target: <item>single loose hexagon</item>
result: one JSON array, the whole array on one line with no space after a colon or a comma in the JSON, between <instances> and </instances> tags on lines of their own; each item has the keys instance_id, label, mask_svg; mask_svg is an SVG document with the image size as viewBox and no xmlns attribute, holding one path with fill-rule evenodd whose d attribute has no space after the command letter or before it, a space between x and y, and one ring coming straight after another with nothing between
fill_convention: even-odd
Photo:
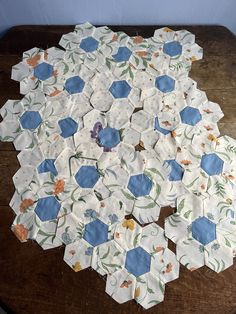
<instances>
[{"instance_id":1,"label":"single loose hexagon","mask_svg":"<svg viewBox=\"0 0 236 314\"><path fill-rule=\"evenodd\" d=\"M61 130L61 134L60 134L63 138L67 138L73 135L77 132L78 128L78 123L71 118L72 117L67 117L69 118L62 119L58 121L58 124Z\"/></svg>"},{"instance_id":2,"label":"single loose hexagon","mask_svg":"<svg viewBox=\"0 0 236 314\"><path fill-rule=\"evenodd\" d=\"M112 56L116 62L121 62L128 61L132 53L131 50L126 47L119 47L118 52L114 55Z\"/></svg>"},{"instance_id":3,"label":"single loose hexagon","mask_svg":"<svg viewBox=\"0 0 236 314\"><path fill-rule=\"evenodd\" d=\"M82 166L77 173L76 172L75 178L80 187L85 188L93 188L94 186L97 182L100 176L95 166Z\"/></svg>"},{"instance_id":4,"label":"single loose hexagon","mask_svg":"<svg viewBox=\"0 0 236 314\"><path fill-rule=\"evenodd\" d=\"M80 44L80 48L84 50L86 52L92 52L96 50L97 50L98 46L98 44L99 44L97 40L92 37L89 37L82 39Z\"/></svg>"},{"instance_id":5,"label":"single loose hexagon","mask_svg":"<svg viewBox=\"0 0 236 314\"><path fill-rule=\"evenodd\" d=\"M177 41L170 41L172 42L168 42L164 44L163 48L163 52L165 53L171 57L172 57L176 56L181 55L182 51L182 45Z\"/></svg>"},{"instance_id":6,"label":"single loose hexagon","mask_svg":"<svg viewBox=\"0 0 236 314\"><path fill-rule=\"evenodd\" d=\"M210 176L213 175L217 175L222 173L223 169L224 162L218 155L214 153L209 153L211 154L206 154L202 156L201 161L200 167Z\"/></svg>"},{"instance_id":7,"label":"single loose hexagon","mask_svg":"<svg viewBox=\"0 0 236 314\"><path fill-rule=\"evenodd\" d=\"M181 181L183 176L184 170L181 165L180 165L176 162L177 161L173 159L171 160L166 160L165 162L170 166L171 170L169 174L169 180L172 181Z\"/></svg>"},{"instance_id":8,"label":"single loose hexagon","mask_svg":"<svg viewBox=\"0 0 236 314\"><path fill-rule=\"evenodd\" d=\"M42 222L47 221L54 219L56 219L61 206L61 205L54 196L47 196L49 197L40 198L37 202L36 209L35 207L35 212Z\"/></svg>"},{"instance_id":9,"label":"single loose hexagon","mask_svg":"<svg viewBox=\"0 0 236 314\"><path fill-rule=\"evenodd\" d=\"M53 66L45 62L38 64L34 69L34 76L40 80L44 81L51 77L53 74Z\"/></svg>"},{"instance_id":10,"label":"single loose hexagon","mask_svg":"<svg viewBox=\"0 0 236 314\"><path fill-rule=\"evenodd\" d=\"M126 255L125 268L132 274L137 277L138 277L150 271L151 259L151 255L145 251L142 247L138 247L128 251Z\"/></svg>"},{"instance_id":11,"label":"single loose hexagon","mask_svg":"<svg viewBox=\"0 0 236 314\"><path fill-rule=\"evenodd\" d=\"M192 234L193 238L200 242L202 245L206 245L216 239L216 225L207 218L203 216L196 219L192 224Z\"/></svg>"},{"instance_id":12,"label":"single loose hexagon","mask_svg":"<svg viewBox=\"0 0 236 314\"><path fill-rule=\"evenodd\" d=\"M180 115L182 123L189 124L187 125L195 126L198 122L202 120L202 117L198 109L197 108L189 107L185 107L180 113Z\"/></svg>"},{"instance_id":13,"label":"single loose hexagon","mask_svg":"<svg viewBox=\"0 0 236 314\"><path fill-rule=\"evenodd\" d=\"M75 76L68 78L65 83L65 88L69 94L81 93L82 92L85 85L85 82L78 76Z\"/></svg>"},{"instance_id":14,"label":"single loose hexagon","mask_svg":"<svg viewBox=\"0 0 236 314\"><path fill-rule=\"evenodd\" d=\"M172 92L175 88L175 80L169 76L167 75L163 75L156 78L155 83L156 88L160 90L161 92L165 93Z\"/></svg>"},{"instance_id":15,"label":"single loose hexagon","mask_svg":"<svg viewBox=\"0 0 236 314\"><path fill-rule=\"evenodd\" d=\"M127 98L131 90L131 88L129 84L124 80L120 80L122 81L114 81L110 87L109 90L111 94L112 94L114 98Z\"/></svg>"},{"instance_id":16,"label":"single loose hexagon","mask_svg":"<svg viewBox=\"0 0 236 314\"><path fill-rule=\"evenodd\" d=\"M108 226L104 223L98 219L95 220L85 225L84 234L83 233L83 238L94 247L98 245L108 241Z\"/></svg>"},{"instance_id":17,"label":"single loose hexagon","mask_svg":"<svg viewBox=\"0 0 236 314\"><path fill-rule=\"evenodd\" d=\"M20 116L20 121L22 128L27 129L35 129L42 123L42 119L39 113L40 112L34 111L25 111L21 117Z\"/></svg>"},{"instance_id":18,"label":"single loose hexagon","mask_svg":"<svg viewBox=\"0 0 236 314\"><path fill-rule=\"evenodd\" d=\"M43 173L50 172L54 175L57 175L58 172L57 171L54 163L55 161L55 159L46 159L42 162L41 162L39 166L37 167L38 173Z\"/></svg>"},{"instance_id":19,"label":"single loose hexagon","mask_svg":"<svg viewBox=\"0 0 236 314\"><path fill-rule=\"evenodd\" d=\"M111 148L117 146L120 142L120 134L118 130L114 128L107 127L99 131L99 132L97 137L99 141L99 144L104 147Z\"/></svg>"},{"instance_id":20,"label":"single loose hexagon","mask_svg":"<svg viewBox=\"0 0 236 314\"><path fill-rule=\"evenodd\" d=\"M140 174L138 175L134 175L130 177L128 184L128 188L132 194L136 197L140 197L142 196L149 195L150 192L153 184L150 178L144 174Z\"/></svg>"}]
</instances>

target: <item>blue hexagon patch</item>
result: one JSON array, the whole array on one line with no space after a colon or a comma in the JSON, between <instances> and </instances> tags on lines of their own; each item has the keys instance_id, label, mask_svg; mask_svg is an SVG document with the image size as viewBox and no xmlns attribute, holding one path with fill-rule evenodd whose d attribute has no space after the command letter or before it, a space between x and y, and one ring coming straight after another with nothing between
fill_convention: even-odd
<instances>
[{"instance_id":1,"label":"blue hexagon patch","mask_svg":"<svg viewBox=\"0 0 236 314\"><path fill-rule=\"evenodd\" d=\"M121 62L128 61L132 53L131 50L126 47L119 47L118 52L114 55L112 56L115 61L117 62Z\"/></svg>"},{"instance_id":2,"label":"blue hexagon patch","mask_svg":"<svg viewBox=\"0 0 236 314\"><path fill-rule=\"evenodd\" d=\"M44 81L51 77L53 74L53 66L47 63L44 62L39 64L34 68L34 76L40 80Z\"/></svg>"},{"instance_id":3,"label":"blue hexagon patch","mask_svg":"<svg viewBox=\"0 0 236 314\"><path fill-rule=\"evenodd\" d=\"M107 127L99 131L97 138L99 142L100 145L106 148L111 148L117 146L120 142L120 134L118 130L114 128Z\"/></svg>"},{"instance_id":4,"label":"blue hexagon patch","mask_svg":"<svg viewBox=\"0 0 236 314\"><path fill-rule=\"evenodd\" d=\"M127 98L131 90L131 88L129 84L124 80L120 80L122 81L114 81L110 87L109 90L110 91L114 98Z\"/></svg>"},{"instance_id":5,"label":"blue hexagon patch","mask_svg":"<svg viewBox=\"0 0 236 314\"><path fill-rule=\"evenodd\" d=\"M95 220L85 225L84 233L83 236L84 240L85 240L94 247L108 241L108 226L104 223L98 219Z\"/></svg>"},{"instance_id":6,"label":"blue hexagon patch","mask_svg":"<svg viewBox=\"0 0 236 314\"><path fill-rule=\"evenodd\" d=\"M37 202L36 209L35 207L35 212L40 219L43 222L51 220L56 219L61 206L61 205L54 196L47 196L49 197L40 198Z\"/></svg>"},{"instance_id":7,"label":"blue hexagon patch","mask_svg":"<svg viewBox=\"0 0 236 314\"><path fill-rule=\"evenodd\" d=\"M202 156L201 161L200 167L210 176L214 175L218 175L222 173L223 169L224 162L218 155L214 153L209 153L211 154L206 154Z\"/></svg>"},{"instance_id":8,"label":"blue hexagon patch","mask_svg":"<svg viewBox=\"0 0 236 314\"><path fill-rule=\"evenodd\" d=\"M208 218L204 217L200 217L193 221L192 224L192 234L193 238L200 242L202 245L206 245L216 239L216 227L215 223L211 222Z\"/></svg>"},{"instance_id":9,"label":"blue hexagon patch","mask_svg":"<svg viewBox=\"0 0 236 314\"><path fill-rule=\"evenodd\" d=\"M163 48L163 52L170 56L170 57L174 57L182 54L182 45L177 41L170 41L172 42L168 42L164 44Z\"/></svg>"},{"instance_id":10,"label":"blue hexagon patch","mask_svg":"<svg viewBox=\"0 0 236 314\"><path fill-rule=\"evenodd\" d=\"M130 177L128 184L128 188L132 194L136 197L139 197L149 195L150 192L153 184L150 178L144 174L140 174L138 175L134 175Z\"/></svg>"},{"instance_id":11,"label":"blue hexagon patch","mask_svg":"<svg viewBox=\"0 0 236 314\"><path fill-rule=\"evenodd\" d=\"M80 48L84 50L86 52L92 52L96 50L97 50L98 46L98 44L99 44L97 40L92 37L89 37L82 39L80 44Z\"/></svg>"},{"instance_id":12,"label":"blue hexagon patch","mask_svg":"<svg viewBox=\"0 0 236 314\"><path fill-rule=\"evenodd\" d=\"M93 188L95 184L96 184L100 177L100 175L97 170L95 166L82 166L77 173L76 172L75 178L79 186L83 188Z\"/></svg>"},{"instance_id":13,"label":"blue hexagon patch","mask_svg":"<svg viewBox=\"0 0 236 314\"><path fill-rule=\"evenodd\" d=\"M129 272L135 276L138 277L150 271L151 259L151 255L144 250L143 248L139 247L138 247L128 251L126 255L125 267L128 271Z\"/></svg>"},{"instance_id":14,"label":"blue hexagon patch","mask_svg":"<svg viewBox=\"0 0 236 314\"><path fill-rule=\"evenodd\" d=\"M62 119L58 121L58 124L61 130L61 134L60 134L63 138L67 138L73 135L77 132L78 128L78 123L71 118L72 117L67 117L69 118Z\"/></svg>"},{"instance_id":15,"label":"blue hexagon patch","mask_svg":"<svg viewBox=\"0 0 236 314\"><path fill-rule=\"evenodd\" d=\"M198 109L196 108L191 107L187 107L180 111L180 115L182 123L189 124L187 125L195 126L198 122L202 120L202 117Z\"/></svg>"},{"instance_id":16,"label":"blue hexagon patch","mask_svg":"<svg viewBox=\"0 0 236 314\"><path fill-rule=\"evenodd\" d=\"M27 111L23 113L23 115L19 118L22 128L26 129L30 129L33 130L37 128L42 122L42 119L39 113L40 112L34 111Z\"/></svg>"},{"instance_id":17,"label":"blue hexagon patch","mask_svg":"<svg viewBox=\"0 0 236 314\"><path fill-rule=\"evenodd\" d=\"M69 94L81 93L82 92L85 85L85 82L78 76L75 76L68 78L65 83L65 88Z\"/></svg>"},{"instance_id":18,"label":"blue hexagon patch","mask_svg":"<svg viewBox=\"0 0 236 314\"><path fill-rule=\"evenodd\" d=\"M156 88L160 90L161 92L165 93L172 92L175 88L175 80L167 75L163 75L156 78L155 83Z\"/></svg>"}]
</instances>

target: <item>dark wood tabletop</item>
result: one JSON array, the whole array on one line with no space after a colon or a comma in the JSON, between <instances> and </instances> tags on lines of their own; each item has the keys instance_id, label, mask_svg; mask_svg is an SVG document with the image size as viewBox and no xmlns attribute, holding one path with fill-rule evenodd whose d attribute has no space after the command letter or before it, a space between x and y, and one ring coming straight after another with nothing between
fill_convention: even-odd
<instances>
[{"instance_id":1,"label":"dark wood tabletop","mask_svg":"<svg viewBox=\"0 0 236 314\"><path fill-rule=\"evenodd\" d=\"M63 261L64 247L45 251L35 242L20 243L13 234L10 228L15 215L8 205L14 191L12 177L19 167L17 159L17 154L11 143L0 143L0 306L8 313L38 313L53 313L58 314L65 313L108 314L143 313L143 309L133 301L120 305L105 293L105 279L99 276L96 272L89 269L76 273ZM177 30L183 28L193 32L196 36L196 42L203 47L204 59L194 63L190 75L198 83L198 87L206 92L210 100L219 103L225 115L219 124L222 134L227 134L236 138L236 39L230 31L220 26L177 26L172 28ZM181 267L180 278L166 285L165 301L145 312L146 313L180 314L201 313L216 313L223 314L236 313L236 261L233 266L218 275L205 266L193 272ZM11 29L0 41L0 107L9 99L19 99L23 97L19 93L19 83L10 79L12 66L20 61L23 52L35 46L45 48L57 45L62 34L73 30L74 26L19 26ZM123 30L129 35L141 35L145 37L150 37L158 26L112 26L113 31ZM160 224L162 224L164 216L170 213L170 209L163 209Z\"/></svg>"}]
</instances>

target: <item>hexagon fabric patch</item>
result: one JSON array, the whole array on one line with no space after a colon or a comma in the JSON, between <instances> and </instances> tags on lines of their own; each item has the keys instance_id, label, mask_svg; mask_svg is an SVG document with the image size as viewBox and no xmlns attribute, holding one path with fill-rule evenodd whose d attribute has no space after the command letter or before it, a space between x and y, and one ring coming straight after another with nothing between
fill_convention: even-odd
<instances>
[{"instance_id":1,"label":"hexagon fabric patch","mask_svg":"<svg viewBox=\"0 0 236 314\"><path fill-rule=\"evenodd\" d=\"M20 121L22 128L27 129L35 129L42 123L42 119L39 113L40 112L34 111L25 111L21 117L20 116Z\"/></svg>"},{"instance_id":2,"label":"hexagon fabric patch","mask_svg":"<svg viewBox=\"0 0 236 314\"><path fill-rule=\"evenodd\" d=\"M200 242L202 245L206 245L216 239L216 225L208 219L205 217L200 217L193 221L192 226L192 232L193 238Z\"/></svg>"},{"instance_id":3,"label":"hexagon fabric patch","mask_svg":"<svg viewBox=\"0 0 236 314\"><path fill-rule=\"evenodd\" d=\"M202 156L201 161L201 167L209 176L221 174L223 170L224 161L216 154L214 153L210 153L212 154L206 154Z\"/></svg>"},{"instance_id":4,"label":"hexagon fabric patch","mask_svg":"<svg viewBox=\"0 0 236 314\"><path fill-rule=\"evenodd\" d=\"M76 172L75 178L80 187L85 188L93 188L99 179L100 176L95 166L82 166L77 173Z\"/></svg>"},{"instance_id":5,"label":"hexagon fabric patch","mask_svg":"<svg viewBox=\"0 0 236 314\"><path fill-rule=\"evenodd\" d=\"M108 226L98 219L95 220L85 225L85 229L84 232L83 237L87 242L93 246L96 246L105 242L108 240Z\"/></svg>"},{"instance_id":6,"label":"hexagon fabric patch","mask_svg":"<svg viewBox=\"0 0 236 314\"><path fill-rule=\"evenodd\" d=\"M35 212L41 221L48 221L54 219L56 219L61 206L61 205L58 201L54 196L50 196L48 197L40 198L37 202L36 209L35 207Z\"/></svg>"},{"instance_id":7,"label":"hexagon fabric patch","mask_svg":"<svg viewBox=\"0 0 236 314\"><path fill-rule=\"evenodd\" d=\"M143 249L144 248L138 247L137 248L127 251L126 257L125 268L131 273L135 276L138 277L150 271L151 257L152 256Z\"/></svg>"},{"instance_id":8,"label":"hexagon fabric patch","mask_svg":"<svg viewBox=\"0 0 236 314\"><path fill-rule=\"evenodd\" d=\"M192 126L196 125L200 120L201 122L201 115L198 109L190 107L185 107L180 113L182 123L184 123Z\"/></svg>"},{"instance_id":9,"label":"hexagon fabric patch","mask_svg":"<svg viewBox=\"0 0 236 314\"><path fill-rule=\"evenodd\" d=\"M77 132L78 127L78 123L75 121L70 117L63 119L58 121L58 124L61 130L61 134L60 134L63 138L67 138L71 136Z\"/></svg>"},{"instance_id":10,"label":"hexagon fabric patch","mask_svg":"<svg viewBox=\"0 0 236 314\"><path fill-rule=\"evenodd\" d=\"M80 44L80 48L81 48L86 52L92 52L96 50L97 50L98 46L98 44L99 44L97 40L92 37L88 37L83 39L82 40Z\"/></svg>"},{"instance_id":11,"label":"hexagon fabric patch","mask_svg":"<svg viewBox=\"0 0 236 314\"><path fill-rule=\"evenodd\" d=\"M156 88L160 90L161 92L166 93L172 92L175 88L175 80L167 75L163 75L156 78L155 83Z\"/></svg>"},{"instance_id":12,"label":"hexagon fabric patch","mask_svg":"<svg viewBox=\"0 0 236 314\"><path fill-rule=\"evenodd\" d=\"M97 137L100 145L105 147L110 148L117 146L120 142L120 134L118 130L114 128L107 127L98 132L98 133Z\"/></svg>"},{"instance_id":13,"label":"hexagon fabric patch","mask_svg":"<svg viewBox=\"0 0 236 314\"><path fill-rule=\"evenodd\" d=\"M128 61L132 53L132 51L126 47L119 47L118 52L112 56L116 62L121 62Z\"/></svg>"},{"instance_id":14,"label":"hexagon fabric patch","mask_svg":"<svg viewBox=\"0 0 236 314\"><path fill-rule=\"evenodd\" d=\"M53 66L47 63L44 62L39 64L34 68L34 76L40 80L44 81L51 77L53 74Z\"/></svg>"},{"instance_id":15,"label":"hexagon fabric patch","mask_svg":"<svg viewBox=\"0 0 236 314\"><path fill-rule=\"evenodd\" d=\"M164 53L168 54L169 56L174 57L180 55L181 55L182 51L182 47L180 43L177 41L170 41L172 42L168 42L164 44L163 49Z\"/></svg>"},{"instance_id":16,"label":"hexagon fabric patch","mask_svg":"<svg viewBox=\"0 0 236 314\"><path fill-rule=\"evenodd\" d=\"M152 188L152 182L150 178L144 174L137 174L139 175L134 175L130 177L128 184L128 188L132 194L136 197L139 197L149 195L150 192Z\"/></svg>"},{"instance_id":17,"label":"hexagon fabric patch","mask_svg":"<svg viewBox=\"0 0 236 314\"><path fill-rule=\"evenodd\" d=\"M131 88L129 84L124 80L120 81L114 81L110 87L109 91L110 91L114 98L127 98L131 90Z\"/></svg>"},{"instance_id":18,"label":"hexagon fabric patch","mask_svg":"<svg viewBox=\"0 0 236 314\"><path fill-rule=\"evenodd\" d=\"M78 76L74 76L69 78L68 78L65 83L65 88L69 94L73 94L80 93L82 92L85 85L85 82Z\"/></svg>"}]
</instances>

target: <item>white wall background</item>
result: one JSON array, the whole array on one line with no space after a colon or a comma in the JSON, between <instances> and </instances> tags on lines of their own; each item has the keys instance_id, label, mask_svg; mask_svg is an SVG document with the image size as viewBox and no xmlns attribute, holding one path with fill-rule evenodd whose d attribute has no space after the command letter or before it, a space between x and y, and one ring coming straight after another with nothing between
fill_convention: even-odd
<instances>
[{"instance_id":1,"label":"white wall background","mask_svg":"<svg viewBox=\"0 0 236 314\"><path fill-rule=\"evenodd\" d=\"M6 30L15 25L32 24L76 24L87 21L96 24L157 24L161 25L182 24L212 24L223 25L227 27L236 34L236 0L0 0L0 34L3 34Z\"/></svg>"}]
</instances>

